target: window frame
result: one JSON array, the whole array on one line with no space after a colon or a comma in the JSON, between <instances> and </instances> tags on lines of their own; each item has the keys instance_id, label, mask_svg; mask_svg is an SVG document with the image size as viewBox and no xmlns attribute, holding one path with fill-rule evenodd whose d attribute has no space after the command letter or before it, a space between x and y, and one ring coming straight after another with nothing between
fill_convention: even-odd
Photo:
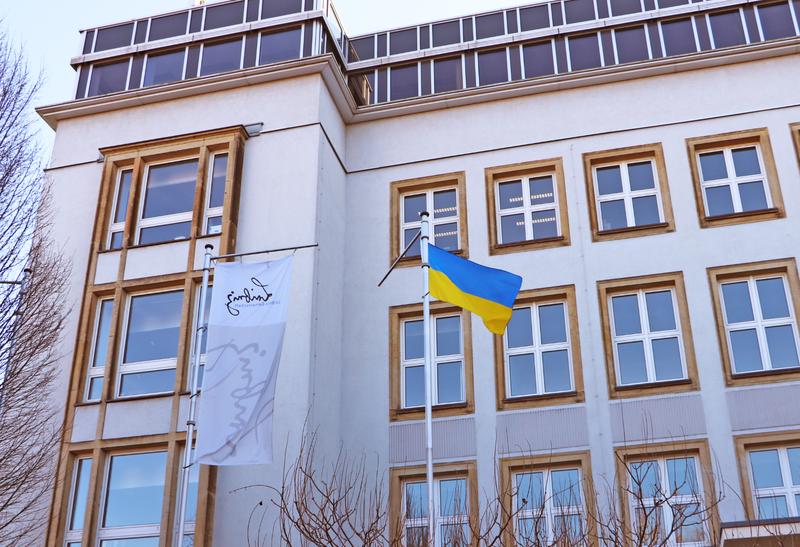
<instances>
[{"instance_id":1,"label":"window frame","mask_svg":"<svg viewBox=\"0 0 800 547\"><path fill-rule=\"evenodd\" d=\"M792 258L781 259L708 268L707 272L715 316L722 366L727 386L748 385L796 380L800 378L800 367L795 367L780 369L767 369L745 373L735 373L729 344L724 305L721 296L721 284L750 278L783 276L786 282L788 304L794 323L793 328L797 342L800 330L800 326L797 322L800 317L800 282L796 260ZM796 348L800 354L800 345ZM754 306L758 303L752 302Z\"/></svg>"},{"instance_id":2,"label":"window frame","mask_svg":"<svg viewBox=\"0 0 800 547\"><path fill-rule=\"evenodd\" d=\"M222 220L224 216L224 203L225 199L223 195L223 205L212 207L210 205L213 180L214 165L215 161L218 156L226 156L226 173L223 185L224 194L226 194L230 183L229 178L230 173L229 164L232 155L226 150L221 151L210 151L208 159L203 187L203 217L199 232L203 236L216 236L222 234ZM220 217L220 228L218 232L210 233L209 226L209 219Z\"/></svg>"},{"instance_id":3,"label":"window frame","mask_svg":"<svg viewBox=\"0 0 800 547\"><path fill-rule=\"evenodd\" d=\"M489 244L489 254L494 255L571 245L568 209L563 163L561 157L541 160L490 167L485 169L485 178ZM502 182L517 180L522 180L525 187L524 180L549 175L553 177L555 205L544 209L555 209L560 235L553 237L520 241L521 242L501 243L499 199L498 185ZM527 205L522 208L525 212L525 222L528 223L528 213L531 207Z\"/></svg>"},{"instance_id":4,"label":"window frame","mask_svg":"<svg viewBox=\"0 0 800 547\"><path fill-rule=\"evenodd\" d=\"M686 143L694 189L697 212L701 229L705 228L776 219L786 217L778 173L767 127L686 139ZM746 212L737 212L723 215L709 216L706 211L705 185L702 179L699 163L699 154L733 148L745 148L754 145L758 151L763 170L761 178L770 208ZM731 177L731 172L726 180L731 188L739 177ZM730 154L726 153L726 166ZM719 186L722 184L712 184L712 186Z\"/></svg>"},{"instance_id":5,"label":"window frame","mask_svg":"<svg viewBox=\"0 0 800 547\"><path fill-rule=\"evenodd\" d=\"M630 496L626 489L629 476L629 464L642 461L695 457L698 484L702 493L699 502L704 505L717 498L712 461L707 440L703 439L691 441L680 439L674 441L625 446L615 448L616 476L616 483L622 512L623 524L628 530L632 529L632 521ZM710 520L706 527L706 535L710 530L719 530L720 519L717 507L705 508L710 511ZM683 545L691 546L704 545L708 543L677 543L673 540L670 544L678 546ZM670 508L669 504L665 504L664 508L667 512Z\"/></svg>"},{"instance_id":6,"label":"window frame","mask_svg":"<svg viewBox=\"0 0 800 547\"><path fill-rule=\"evenodd\" d=\"M597 282L609 394L611 399L634 397L664 393L673 393L700 390L700 385L694 348L693 338L684 281L682 271L660 274L599 281ZM673 292L673 309L678 326L680 348L684 359L683 365L687 377L683 379L624 385L619 385L618 374L618 364L610 301L613 296L629 294L640 291L655 291L669 289ZM643 324L648 318L641 315L640 320Z\"/></svg>"},{"instance_id":7,"label":"window frame","mask_svg":"<svg viewBox=\"0 0 800 547\"><path fill-rule=\"evenodd\" d=\"M120 253L124 256L128 250L155 245L183 244L207 237L221 238L220 254L229 252L236 235L243 154L247 134L242 125L180 137L174 137L141 143L101 149L105 162L102 185L95 223L95 233L92 246L97 253ZM164 225L176 221L165 216L142 220L148 168L152 165L160 165L198 158L198 168L191 212L180 213L181 221L191 221L191 227L187 238L173 241L162 241L144 244L138 243L141 228L153 225ZM205 179L213 156L227 153L228 157L222 218L222 231L218 234L205 234L206 204L206 188L211 181ZM123 226L113 222L116 206L116 196L121 172L131 170L132 176L126 219ZM110 249L111 232L122 232L122 246L116 249Z\"/></svg>"},{"instance_id":8,"label":"window frame","mask_svg":"<svg viewBox=\"0 0 800 547\"><path fill-rule=\"evenodd\" d=\"M62 528L64 536L62 543L66 545L72 542L76 542L80 544L86 530L91 527L90 517L92 513L92 506L91 501L93 489L93 484L95 468L97 463L92 452L83 452L72 455L70 463L69 480L69 484L65 491L67 496L66 503L64 524ZM84 519L79 528L72 530L70 528L70 522L75 510L77 480L79 476L81 461L89 460L90 464L84 512Z\"/></svg>"},{"instance_id":9,"label":"window frame","mask_svg":"<svg viewBox=\"0 0 800 547\"><path fill-rule=\"evenodd\" d=\"M517 474L539 472L545 470L549 473L553 470L579 468L581 482L582 508L584 515L595 515L595 494L591 463L591 456L589 451L570 452L506 457L499 460L501 500L503 507L502 524L505 528L504 537L504 544L516 545L517 522L509 523L511 516L515 514L515 478ZM584 526L591 526L584 517ZM548 530L550 523L548 518Z\"/></svg>"},{"instance_id":10,"label":"window frame","mask_svg":"<svg viewBox=\"0 0 800 547\"><path fill-rule=\"evenodd\" d=\"M404 397L403 390L404 385L402 360L403 356L403 325L405 321L422 319L422 304L412 304L410 305L394 306L389 308L389 338L390 350L389 355L390 421L416 420L424 418L424 407L403 408ZM454 416L474 413L474 387L472 341L471 314L453 305L435 300L431 305L431 318L457 315L461 316L462 371L464 402L433 405L432 409L434 417ZM431 362L435 366L435 358Z\"/></svg>"},{"instance_id":11,"label":"window frame","mask_svg":"<svg viewBox=\"0 0 800 547\"><path fill-rule=\"evenodd\" d=\"M672 232L676 230L662 143L648 144L587 153L583 154L584 171L592 236L592 241L596 242L646 236ZM655 195L659 204L661 223L605 230L601 230L600 205L601 200L597 186L595 173L598 167L619 166L650 161L653 165L653 174L655 179L655 189L645 192L641 195ZM627 173L623 173L623 193L614 196L624 196L627 211L627 202L641 191L625 193L624 182L627 178Z\"/></svg>"},{"instance_id":12,"label":"window frame","mask_svg":"<svg viewBox=\"0 0 800 547\"><path fill-rule=\"evenodd\" d=\"M514 305L514 309L525 307L562 303L565 307L565 324L567 331L567 340L566 345L569 353L571 374L572 390L568 391L511 397L509 393L508 354L506 347L506 335L494 335L494 342L496 402L498 411L578 403L583 402L585 398L580 341L579 324L577 317L576 290L574 284L556 287L521 291ZM542 350L539 344L534 345L540 355ZM541 361L537 364L541 368ZM538 333L538 328L533 329ZM532 321L536 318L532 315Z\"/></svg>"},{"instance_id":13,"label":"window frame","mask_svg":"<svg viewBox=\"0 0 800 547\"><path fill-rule=\"evenodd\" d=\"M390 196L390 252L389 261L390 265L398 257L405 247L402 243L404 221L402 213L403 199L406 195L441 191L451 189L456 189L456 200L458 211L455 220L458 224L459 249L450 252L467 259L469 246L467 224L466 179L464 171L426 177L395 181L391 183ZM397 265L400 267L418 266L421 260L419 256L404 256ZM454 222L448 218L448 223ZM433 229L431 235L433 240ZM431 209L431 218L433 213Z\"/></svg>"},{"instance_id":14,"label":"window frame","mask_svg":"<svg viewBox=\"0 0 800 547\"><path fill-rule=\"evenodd\" d=\"M394 467L389 469L389 521L391 525L391 535L393 540L399 540L397 544L405 544L404 540L406 525L402 515L406 484L412 482L422 482L426 480L426 470L424 465L409 467ZM477 467L475 461L461 461L434 465L434 481L437 486L441 480L454 479L465 479L467 486L467 509L469 513L467 521L471 529L475 529L479 518L479 497L477 478ZM437 530L441 524L439 516L436 520ZM398 532L402 533L403 538L396 538Z\"/></svg>"},{"instance_id":15,"label":"window frame","mask_svg":"<svg viewBox=\"0 0 800 547\"><path fill-rule=\"evenodd\" d=\"M92 324L91 337L89 344L85 366L86 372L83 383L81 402L94 403L99 402L107 391L106 370L115 363L114 341L116 337L116 327L118 320L118 309L116 295L112 292L93 296L91 304L93 307L91 320ZM94 361L99 333L102 305L106 301L111 301L111 312L105 362L101 365L94 366ZM100 398L96 399L90 398L91 381L96 378L101 378L103 382Z\"/></svg>"},{"instance_id":16,"label":"window frame","mask_svg":"<svg viewBox=\"0 0 800 547\"><path fill-rule=\"evenodd\" d=\"M125 227L131 217L131 212L133 200L133 182L134 176L133 165L128 168L121 166L118 168L114 176L115 180L113 191L111 207L109 212L108 227L104 248L110 250L118 250L125 246ZM126 207L126 215L124 220L120 222L114 221L119 204L119 191L123 176L127 172L131 172L131 180L128 192ZM118 248L112 248L112 240L115 233L122 233L122 247Z\"/></svg>"},{"instance_id":17,"label":"window frame","mask_svg":"<svg viewBox=\"0 0 800 547\"><path fill-rule=\"evenodd\" d=\"M749 456L750 451L800 447L800 430L787 431L768 433L759 433L735 436L734 441L739 477L742 488L742 496L746 519L753 521L759 521L756 502L756 490L752 478ZM790 491L784 485L783 490ZM800 506L797 511L800 515ZM787 506L790 504L787 499Z\"/></svg>"}]
</instances>

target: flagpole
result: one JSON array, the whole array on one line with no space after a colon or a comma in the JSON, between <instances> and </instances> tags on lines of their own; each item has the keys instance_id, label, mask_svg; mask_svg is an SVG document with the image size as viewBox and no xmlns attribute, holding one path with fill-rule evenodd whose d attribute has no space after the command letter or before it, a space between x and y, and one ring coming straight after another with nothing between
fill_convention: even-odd
<instances>
[{"instance_id":1,"label":"flagpole","mask_svg":"<svg viewBox=\"0 0 800 547\"><path fill-rule=\"evenodd\" d=\"M203 267L203 272L198 313L198 322L196 326L194 340L194 353L191 370L191 382L187 423L186 440L184 451L183 465L181 475L178 512L179 516L174 547L180 547L183 543L183 537L186 524L186 520L189 480L192 463L192 453L191 449L196 425L195 421L196 415L197 398L199 394L199 373L202 351L201 337L207 329L205 313L213 246L206 243Z\"/></svg>"},{"instance_id":2,"label":"flagpole","mask_svg":"<svg viewBox=\"0 0 800 547\"><path fill-rule=\"evenodd\" d=\"M429 214L426 210L420 213L421 219L421 261L423 276L423 313L424 347L425 404L426 461L426 477L428 500L428 539L429 545L433 546L435 533L434 498L433 455L432 408L432 375L430 335L431 331L430 316L429 272L428 251L430 229L429 222Z\"/></svg>"}]
</instances>

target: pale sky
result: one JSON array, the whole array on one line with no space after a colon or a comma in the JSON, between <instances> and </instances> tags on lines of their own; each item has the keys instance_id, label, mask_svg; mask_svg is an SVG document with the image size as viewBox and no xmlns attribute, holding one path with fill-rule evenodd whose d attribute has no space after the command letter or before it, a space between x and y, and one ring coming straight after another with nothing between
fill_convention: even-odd
<instances>
[{"instance_id":1,"label":"pale sky","mask_svg":"<svg viewBox=\"0 0 800 547\"><path fill-rule=\"evenodd\" d=\"M0 0L0 24L3 30L9 32L13 43L23 48L33 73L41 71L44 81L36 105L51 104L71 99L74 93L76 73L69 65L69 59L80 53L80 29L129 20L193 6L192 0L51 0L44 2L33 0ZM506 0L333 0L348 35L354 35L473 13L497 9L531 2ZM47 125L40 122L41 138L48 157L53 134Z\"/></svg>"}]
</instances>

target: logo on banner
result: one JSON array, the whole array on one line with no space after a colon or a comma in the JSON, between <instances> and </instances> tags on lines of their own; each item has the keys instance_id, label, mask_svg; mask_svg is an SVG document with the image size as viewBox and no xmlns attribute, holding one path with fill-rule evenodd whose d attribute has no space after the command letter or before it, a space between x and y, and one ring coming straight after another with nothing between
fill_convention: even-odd
<instances>
[{"instance_id":1,"label":"logo on banner","mask_svg":"<svg viewBox=\"0 0 800 547\"><path fill-rule=\"evenodd\" d=\"M242 307L246 307L272 305L280 303L272 300L273 294L268 289L269 285L262 282L256 277L252 277L250 280L252 287L244 287L239 291L231 291L227 294L227 298L225 304L227 310L230 315L235 317L240 315Z\"/></svg>"}]
</instances>

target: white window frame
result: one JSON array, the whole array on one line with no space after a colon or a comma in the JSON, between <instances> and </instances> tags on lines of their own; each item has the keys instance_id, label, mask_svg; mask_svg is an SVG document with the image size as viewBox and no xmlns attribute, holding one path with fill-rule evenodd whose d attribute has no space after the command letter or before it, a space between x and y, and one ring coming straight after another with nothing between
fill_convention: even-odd
<instances>
[{"instance_id":1,"label":"white window frame","mask_svg":"<svg viewBox=\"0 0 800 547\"><path fill-rule=\"evenodd\" d=\"M722 146L700 150L696 152L695 159L701 186L705 216L712 219L722 215L710 216L707 195L707 188L729 186L734 210L732 214L739 214L743 213L742 205L739 190L739 184L751 182L762 182L767 202L767 207L758 211L763 211L774 207L767 173L760 143L753 143L731 146ZM731 151L755 147L759 163L760 174L750 175L740 177L736 175ZM707 181L704 178L700 156L717 152L723 152L728 178Z\"/></svg>"},{"instance_id":2,"label":"white window frame","mask_svg":"<svg viewBox=\"0 0 800 547\"><path fill-rule=\"evenodd\" d=\"M460 236L461 220L460 216L459 191L458 186L443 186L425 190L415 191L411 190L400 193L399 216L400 227L399 240L399 249L404 249L406 245L404 238L406 230L415 229L421 229L421 220L417 220L406 222L404 218L404 202L406 198L423 194L426 196L426 205L425 210L429 212L429 217L431 241L435 246L435 228L440 225L456 223L456 235L458 243L458 250L462 249L462 241ZM434 207L434 193L448 191L455 191L455 215L450 217L436 218ZM417 257L420 255L406 255L409 256Z\"/></svg>"},{"instance_id":3,"label":"white window frame","mask_svg":"<svg viewBox=\"0 0 800 547\"><path fill-rule=\"evenodd\" d=\"M559 201L559 182L555 171L522 177L510 177L497 179L495 183L495 212L497 220L498 234L497 234L500 244L507 244L503 241L502 224L502 217L523 214L525 226L525 240L517 242L510 242L509 244L537 241L551 238L543 238L535 239L533 232L533 213L554 210L556 223L557 237L563 237L561 218L561 205ZM536 179L550 176L553 183L553 203L531 205L530 181ZM522 191L521 206L513 208L500 209L500 185L504 183L521 181Z\"/></svg>"},{"instance_id":4,"label":"white window frame","mask_svg":"<svg viewBox=\"0 0 800 547\"><path fill-rule=\"evenodd\" d=\"M105 364L94 366L95 353L97 348L102 307L105 302L111 302L111 313L113 319L114 303L114 297L98 298L95 307L92 335L91 348L87 365L87 369L86 380L84 388L84 401L98 401L101 399L90 399L90 388L93 379L98 378L103 378L105 374ZM113 322L110 322L109 336L114 327ZM107 355L111 354L108 350L112 349L108 346L107 351Z\"/></svg>"},{"instance_id":5,"label":"white window frame","mask_svg":"<svg viewBox=\"0 0 800 547\"><path fill-rule=\"evenodd\" d=\"M610 294L607 301L610 333L612 340L615 371L617 387L656 384L658 383L688 380L687 361L685 353L678 299L675 287L657 287L645 289L638 289ZM651 344L655 340L677 338L682 368L682 377L678 379L660 380L656 379L655 363ZM621 383L622 379L618 349L619 343L642 342L644 347L645 363L647 378L646 382ZM672 300L673 312L676 328L672 330L651 332L645 296L648 293L664 292L669 290ZM617 335L615 326L616 320L613 305L613 298L633 295L637 297L641 333L635 334Z\"/></svg>"},{"instance_id":6,"label":"white window frame","mask_svg":"<svg viewBox=\"0 0 800 547\"><path fill-rule=\"evenodd\" d=\"M435 536L434 547L443 547L443 534L441 530L443 526L469 524L470 499L469 488L469 478L465 475L458 475L450 477L434 478L434 496ZM467 513L462 515L441 516L441 483L453 480L464 480L464 507ZM428 517L413 519L405 516L407 486L411 484L425 484L425 480L407 480L402 482L402 506L404 527L403 534L403 544L406 545L407 532L408 528L424 528L427 532L428 522ZM424 500L426 510L428 500Z\"/></svg>"},{"instance_id":7,"label":"white window frame","mask_svg":"<svg viewBox=\"0 0 800 547\"><path fill-rule=\"evenodd\" d=\"M205 190L203 210L204 209L202 234L207 235L218 235L222 233L222 221L224 206L224 196L223 199L223 205L215 207L210 206L214 166L215 159L219 156L226 156L226 168L225 179L223 183L223 196L227 193L229 164L231 157L228 150L210 153L208 158L206 178L204 186ZM214 232L210 232L208 224L210 219L220 217L220 222L219 231Z\"/></svg>"},{"instance_id":8,"label":"white window frame","mask_svg":"<svg viewBox=\"0 0 800 547\"><path fill-rule=\"evenodd\" d=\"M97 546L100 546L104 540L111 540L159 537L161 529L160 523L152 525L141 525L104 528L103 523L106 515L107 505L108 488L110 479L111 461L114 456L131 455L137 455L151 453L167 453L166 448L152 450L146 450L141 452L110 454L105 458L103 473L103 480L97 525ZM166 488L168 470L168 460L165 468L164 485L162 489L162 498L163 496L163 488Z\"/></svg>"},{"instance_id":9,"label":"white window frame","mask_svg":"<svg viewBox=\"0 0 800 547\"><path fill-rule=\"evenodd\" d=\"M655 226L665 223L664 210L660 188L661 181L659 177L657 161L653 156L622 161L614 161L601 163L592 166L592 174L596 200L595 206L597 213L599 232L612 231L603 229L603 220L601 204L605 202L623 200L626 214L626 227L617 230ZM659 217L659 223L638 225L635 222L633 202L634 198L655 196L657 202ZM631 189L628 167L632 164L636 164L650 162L652 169L654 184L653 189L635 190ZM622 192L611 194L601 195L599 186L597 170L610 167L619 167L622 184Z\"/></svg>"},{"instance_id":10,"label":"white window frame","mask_svg":"<svg viewBox=\"0 0 800 547\"><path fill-rule=\"evenodd\" d=\"M125 219L119 222L114 221L119 205L119 194L124 173L131 172L131 182L128 197L133 190L133 168L131 167L122 168L117 170L116 179L112 201L112 205L109 214L109 225L106 237L106 243L105 248L111 250L112 238L115 233L123 233L123 240L122 244L118 250L124 247L124 243Z\"/></svg>"},{"instance_id":11,"label":"white window frame","mask_svg":"<svg viewBox=\"0 0 800 547\"><path fill-rule=\"evenodd\" d=\"M66 516L64 540L65 545L76 542L80 544L82 539L84 527L84 523L80 523L80 526L74 530L70 529L70 522L72 519L75 508L75 500L78 485L77 482L82 461L89 460L91 466L94 466L92 455L87 456L77 457L74 459L72 472L71 485L69 492L68 506ZM91 492L87 490L86 507L84 516L88 515L90 510L89 503L91 499ZM91 467L90 468L90 476L86 479L91 481Z\"/></svg>"},{"instance_id":12,"label":"white window frame","mask_svg":"<svg viewBox=\"0 0 800 547\"><path fill-rule=\"evenodd\" d=\"M129 363L124 363L125 352L127 345L128 328L130 319L132 299L136 297L162 293L177 292L183 293L183 298L186 297L184 287L145 291L126 295L123 321L121 333L115 387L115 398L141 397L143 395L136 395L126 396L121 394L122 382L122 377L127 374L175 369L177 365L177 358L162 359ZM145 396L152 396L174 392L174 385L168 390L149 393Z\"/></svg>"},{"instance_id":13,"label":"white window frame","mask_svg":"<svg viewBox=\"0 0 800 547\"><path fill-rule=\"evenodd\" d=\"M463 316L458 313L453 314L446 314L432 315L430 323L431 363L431 374L432 406L438 406L438 365L460 360L461 366L460 384L461 392L461 400L444 404L462 404L466 402L465 374ZM443 356L437 356L436 324L438 320L451 318L457 317L459 321L459 327L460 353ZM400 392L402 409L419 409L423 406L406 406L406 369L414 367L424 367L424 358L410 359L405 359L405 327L407 323L421 321L422 317L403 319L400 325Z\"/></svg>"},{"instance_id":14,"label":"white window frame","mask_svg":"<svg viewBox=\"0 0 800 547\"><path fill-rule=\"evenodd\" d=\"M185 222L193 223L194 205L189 211L148 218L143 218L145 204L147 196L150 169L157 166L166 165L188 161L195 160L199 162L199 157L194 155L153 162L149 162L145 167L141 182L141 196L138 207L135 243L140 244L142 230L146 228L170 225ZM190 227L189 235L184 238L172 240L171 241L188 241L192 236ZM195 193L197 186L197 176L195 176Z\"/></svg>"},{"instance_id":15,"label":"white window frame","mask_svg":"<svg viewBox=\"0 0 800 547\"><path fill-rule=\"evenodd\" d=\"M230 73L242 69L245 52L245 36L243 35L237 39L240 41L240 55L238 68L226 71L202 75L202 63L206 46L212 46L221 43L232 42L236 41L235 39L225 40L227 39L215 40L209 43L207 42L202 43L198 58L197 71L197 77L207 77ZM205 9L203 13L205 14Z\"/></svg>"},{"instance_id":16,"label":"white window frame","mask_svg":"<svg viewBox=\"0 0 800 547\"><path fill-rule=\"evenodd\" d=\"M800 505L796 503L795 495L800 495L800 485L794 485L792 482L791 468L789 463L788 454L788 449L799 449L799 446L784 446L755 448L747 450L747 463L748 475L752 489L753 506L757 519L763 518L758 513L758 497L775 497L782 496L787 499L787 509L789 513L789 517L797 516L800 511ZM752 466L751 454L754 452L762 452L776 450L778 454L781 475L783 483L781 487L766 488L756 489Z\"/></svg>"},{"instance_id":17,"label":"white window frame","mask_svg":"<svg viewBox=\"0 0 800 547\"><path fill-rule=\"evenodd\" d=\"M654 462L658 469L659 488L668 498L670 503L663 503L659 517L664 530L671 530L673 519L672 507L681 505L696 504L704 508L705 493L699 458L695 453L684 453L664 456L645 457L630 461L627 465ZM695 478L699 492L692 494L681 495L663 491L670 483L668 473L667 461L677 459L691 459L694 464ZM628 496L629 513L632 521L638 521L639 517L636 511L642 507L651 509L656 503L664 501L656 498L645 498L643 492L640 506L633 494L629 491ZM665 545L687 547L704 547L708 545L708 531L704 528L704 540L700 542L678 542L675 535L669 538ZM630 476L629 489L633 491L637 487Z\"/></svg>"},{"instance_id":18,"label":"white window frame","mask_svg":"<svg viewBox=\"0 0 800 547\"><path fill-rule=\"evenodd\" d=\"M156 85L166 85L170 83L178 82L186 79L186 73L188 53L188 47L185 47L174 50L155 53L149 53L145 55L142 71L139 84L139 88L148 87ZM148 65L149 57L152 56L158 56L161 54L166 54L171 53L181 51L183 52L183 62L181 72L181 76L179 79L168 82L156 84L150 84L145 86L144 82Z\"/></svg>"},{"instance_id":19,"label":"white window frame","mask_svg":"<svg viewBox=\"0 0 800 547\"><path fill-rule=\"evenodd\" d=\"M744 375L770 371L797 370L799 367L791 367L773 368L766 336L766 328L771 327L788 325L792 327L796 349L800 355L800 339L795 314L791 289L786 274L768 274L754 275L742 278L726 279L718 282L718 290L721 301L724 326L728 353L731 365L731 374ZM731 331L752 330L754 328L756 332L763 369L754 371L737 372L731 339ZM774 279L781 278L787 300L788 317L771 319L763 319L756 281L766 279ZM751 305L753 312L753 321L733 323L728 322L726 305L722 286L731 283L747 282Z\"/></svg>"},{"instance_id":20,"label":"white window frame","mask_svg":"<svg viewBox=\"0 0 800 547\"><path fill-rule=\"evenodd\" d=\"M580 466L572 465L555 465L542 468L536 468L514 472L512 484L514 488L512 499L512 510L517 510L519 493L516 489L517 477L521 475L543 474L543 498L544 506L535 506L529 502L525 509L519 510L516 517L514 532L516 538L521 538L523 529L521 521L529 519L543 519L546 526L548 546L555 541L555 519L559 517L569 517L576 516L581 517L582 526L586 526L584 502L584 495L582 491L583 471ZM576 487L580 496L580 505L573 505L561 507L556 507L553 502L554 498L551 474L555 471L568 471L577 469L578 475L578 480Z\"/></svg>"},{"instance_id":21,"label":"white window frame","mask_svg":"<svg viewBox=\"0 0 800 547\"><path fill-rule=\"evenodd\" d=\"M507 333L503 335L505 376L506 380L506 398L511 399L540 396L562 393L567 393L575 391L574 370L569 319L569 309L567 300L558 299L531 303L514 307L514 310L529 309L531 314L532 335L533 345L529 346L509 348ZM570 389L563 391L552 391L548 393L545 389L542 353L567 350L570 375ZM536 393L512 396L511 383L510 356L534 354L534 367L536 386ZM566 338L565 342L544 344L540 343L541 328L538 311L541 306L561 304L564 309L564 319Z\"/></svg>"}]
</instances>

